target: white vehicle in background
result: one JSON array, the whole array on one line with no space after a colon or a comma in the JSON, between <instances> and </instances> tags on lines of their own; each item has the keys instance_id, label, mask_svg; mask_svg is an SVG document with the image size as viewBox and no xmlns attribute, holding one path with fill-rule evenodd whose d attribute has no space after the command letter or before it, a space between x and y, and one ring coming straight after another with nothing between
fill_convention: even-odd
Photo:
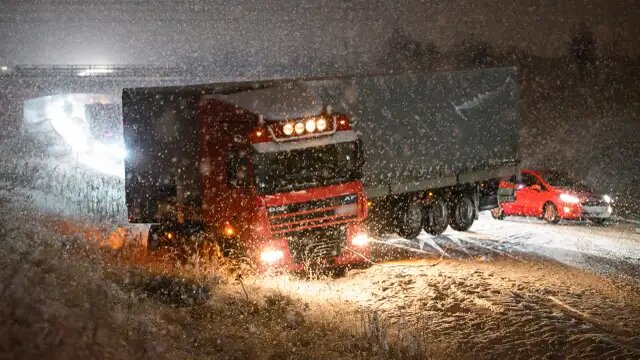
<instances>
[{"instance_id":1,"label":"white vehicle in background","mask_svg":"<svg viewBox=\"0 0 640 360\"><path fill-rule=\"evenodd\" d=\"M124 158L126 154L122 133L121 99L114 95L74 93L70 94L46 96L26 101L24 107L23 129L25 133L31 135L46 156L52 156L61 161L65 161L91 168L105 174L124 178Z\"/></svg>"}]
</instances>

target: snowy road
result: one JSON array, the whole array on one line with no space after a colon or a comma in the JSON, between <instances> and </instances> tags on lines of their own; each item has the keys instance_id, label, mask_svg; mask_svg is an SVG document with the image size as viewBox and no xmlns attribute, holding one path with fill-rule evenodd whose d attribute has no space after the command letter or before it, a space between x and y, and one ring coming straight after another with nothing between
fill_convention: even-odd
<instances>
[{"instance_id":1,"label":"snowy road","mask_svg":"<svg viewBox=\"0 0 640 360\"><path fill-rule=\"evenodd\" d=\"M333 280L309 280L286 276L257 279L254 285L279 290L313 304L329 312L345 304L380 314L381 328L395 340L427 350L435 358L469 358L484 359L507 358L605 358L638 359L640 354L640 236L633 226L621 224L599 227L578 223L552 225L533 219L518 219L494 220L484 213L468 232L447 231L439 236L430 236L424 233L414 242L388 236L375 244L376 265L364 270L352 270L345 277Z\"/></svg>"},{"instance_id":2,"label":"snowy road","mask_svg":"<svg viewBox=\"0 0 640 360\"><path fill-rule=\"evenodd\" d=\"M459 259L468 257L483 260L498 256L502 256L525 260L533 255L552 259L564 264L603 273L626 276L640 280L640 235L634 225L621 223L604 226L593 226L586 222L566 221L559 224L548 224L539 219L510 217L501 221L492 219L488 212L483 212L468 232L460 232L449 229L443 234L438 236L431 236L423 232L416 241L408 241L401 238L390 236L380 239L383 243L410 249L416 254L422 253L426 256L438 255L447 258ZM385 258L387 250L383 249L378 256Z\"/></svg>"}]
</instances>

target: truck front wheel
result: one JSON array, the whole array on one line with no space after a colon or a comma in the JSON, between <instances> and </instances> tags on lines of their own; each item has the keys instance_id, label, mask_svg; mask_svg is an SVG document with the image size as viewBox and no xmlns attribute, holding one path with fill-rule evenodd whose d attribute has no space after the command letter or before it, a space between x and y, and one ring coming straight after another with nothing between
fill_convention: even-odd
<instances>
[{"instance_id":1,"label":"truck front wheel","mask_svg":"<svg viewBox=\"0 0 640 360\"><path fill-rule=\"evenodd\" d=\"M400 206L399 213L399 219L397 227L397 232L401 237L412 240L418 237L423 226L423 208L422 203L415 201L408 203L404 203Z\"/></svg>"},{"instance_id":2,"label":"truck front wheel","mask_svg":"<svg viewBox=\"0 0 640 360\"><path fill-rule=\"evenodd\" d=\"M468 195L461 195L456 199L452 205L452 213L450 225L452 229L459 231L465 231L470 228L474 221L474 209L473 202Z\"/></svg>"},{"instance_id":3,"label":"truck front wheel","mask_svg":"<svg viewBox=\"0 0 640 360\"><path fill-rule=\"evenodd\" d=\"M438 235L444 232L448 226L449 220L449 213L447 203L442 199L437 199L431 204L427 206L425 210L424 229L427 233L434 235Z\"/></svg>"}]
</instances>

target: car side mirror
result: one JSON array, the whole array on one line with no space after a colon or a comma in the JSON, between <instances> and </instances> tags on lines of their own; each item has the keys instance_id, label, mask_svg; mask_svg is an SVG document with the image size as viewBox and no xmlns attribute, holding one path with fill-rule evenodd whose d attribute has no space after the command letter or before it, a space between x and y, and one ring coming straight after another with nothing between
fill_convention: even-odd
<instances>
[{"instance_id":1,"label":"car side mirror","mask_svg":"<svg viewBox=\"0 0 640 360\"><path fill-rule=\"evenodd\" d=\"M531 184L531 189L536 191L538 192L542 191L542 190L541 186L537 184L533 184L532 186Z\"/></svg>"}]
</instances>

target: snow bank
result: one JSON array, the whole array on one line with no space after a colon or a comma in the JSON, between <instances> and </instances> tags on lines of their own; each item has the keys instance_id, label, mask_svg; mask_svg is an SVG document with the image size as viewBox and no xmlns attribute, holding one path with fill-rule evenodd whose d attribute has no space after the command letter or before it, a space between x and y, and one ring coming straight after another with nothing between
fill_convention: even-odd
<instances>
[{"instance_id":1,"label":"snow bank","mask_svg":"<svg viewBox=\"0 0 640 360\"><path fill-rule=\"evenodd\" d=\"M42 211L67 216L71 216L88 220L92 222L111 223L123 223L127 222L124 186L124 180L117 177L103 175L89 169L78 167L53 159L26 159L14 158L5 160L0 165L0 177L2 186L16 196L26 198Z\"/></svg>"}]
</instances>

